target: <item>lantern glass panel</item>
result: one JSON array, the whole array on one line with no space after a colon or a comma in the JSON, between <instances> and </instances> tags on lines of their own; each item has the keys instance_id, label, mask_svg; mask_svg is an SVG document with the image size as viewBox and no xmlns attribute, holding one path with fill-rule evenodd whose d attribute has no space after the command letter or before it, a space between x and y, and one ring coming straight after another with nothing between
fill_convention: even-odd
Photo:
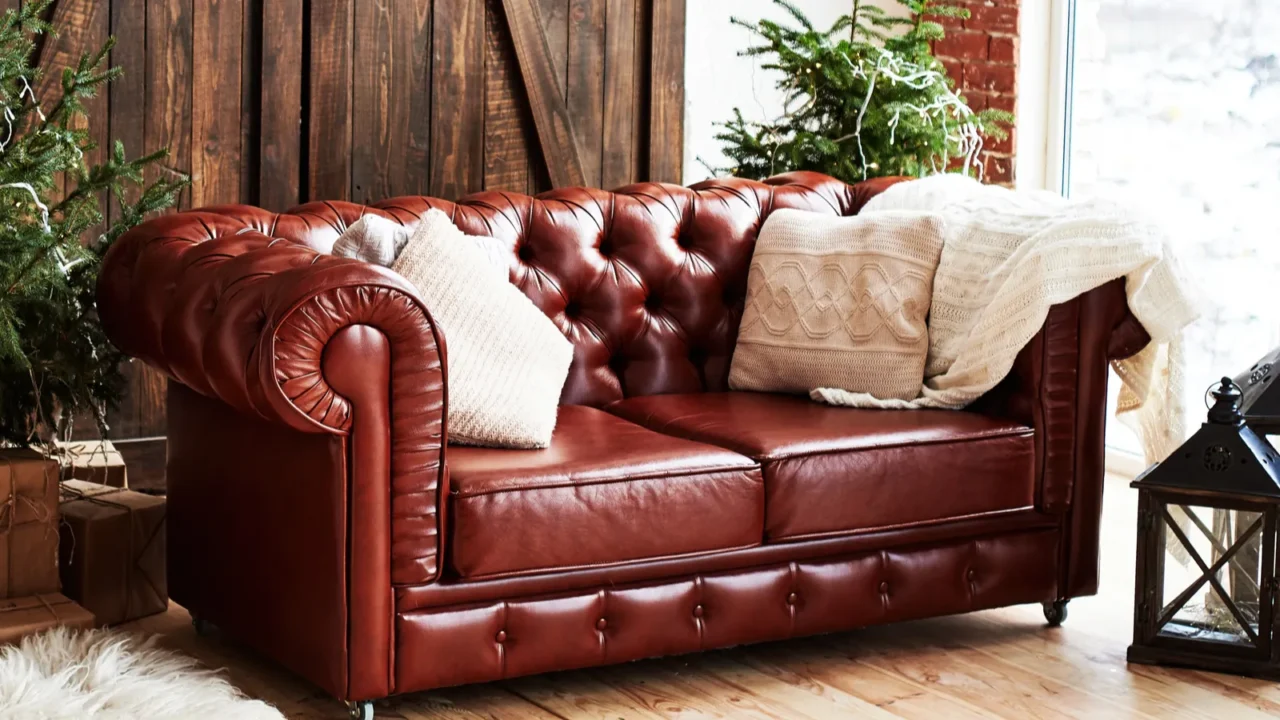
<instances>
[{"instance_id":1,"label":"lantern glass panel","mask_svg":"<svg viewBox=\"0 0 1280 720\"><path fill-rule=\"evenodd\" d=\"M1165 542L1163 604L1157 633L1164 637L1247 646L1258 645L1260 618L1260 587L1264 585L1262 561L1263 515L1259 512L1175 504L1164 507Z\"/></svg>"}]
</instances>

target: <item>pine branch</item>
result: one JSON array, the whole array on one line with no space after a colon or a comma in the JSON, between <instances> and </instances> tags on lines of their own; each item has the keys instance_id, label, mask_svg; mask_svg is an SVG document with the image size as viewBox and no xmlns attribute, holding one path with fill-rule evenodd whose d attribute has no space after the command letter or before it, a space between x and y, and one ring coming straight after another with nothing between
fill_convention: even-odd
<instances>
[{"instance_id":1,"label":"pine branch","mask_svg":"<svg viewBox=\"0 0 1280 720\"><path fill-rule=\"evenodd\" d=\"M39 17L49 3L41 1L0 16L0 289L0 440L20 443L37 442L66 432L73 413L89 412L102 429L106 425L102 409L118 397L124 381L120 368L121 355L110 344L97 321L95 289L102 258L112 242L150 213L173 205L187 178L167 176L146 184L145 169L164 160L164 150L129 160L121 143L115 143L102 162L89 166L84 157L98 146L84 127L85 102L122 74L107 64L113 41L81 57L61 74L56 97L36 97L41 72L31 65L36 35L52 31ZM81 244L82 235L104 220L99 200L104 191L122 207L116 218L98 237Z\"/></svg>"},{"instance_id":2,"label":"pine branch","mask_svg":"<svg viewBox=\"0 0 1280 720\"><path fill-rule=\"evenodd\" d=\"M1000 137L1012 116L974 112L957 96L939 61L932 56L930 42L945 35L941 25L928 18L965 16L968 9L932 0L898 0L910 13L910 17L888 16L880 7L853 0L850 13L822 32L805 19L795 17L795 6L784 0L775 0L796 22L795 28L766 19L751 23L735 17L733 24L750 29L755 42L741 54L762 58L761 67L780 71L778 86L785 99L781 117L763 122L747 122L736 108L731 119L718 125L716 137L732 164L727 170L736 175L759 178L787 170L815 170L851 181L878 175L900 174L915 175L944 170L956 156L972 160L984 137Z\"/></svg>"}]
</instances>

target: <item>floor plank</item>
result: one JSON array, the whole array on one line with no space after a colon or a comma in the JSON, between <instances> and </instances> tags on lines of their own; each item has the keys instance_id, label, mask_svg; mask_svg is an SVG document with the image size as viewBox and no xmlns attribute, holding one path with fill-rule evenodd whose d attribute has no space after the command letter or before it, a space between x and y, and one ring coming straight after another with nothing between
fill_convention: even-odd
<instances>
[{"instance_id":1,"label":"floor plank","mask_svg":"<svg viewBox=\"0 0 1280 720\"><path fill-rule=\"evenodd\" d=\"M791 667L796 672L832 686L908 720L932 720L936 718L947 718L951 720L982 720L998 716L963 700L892 672L850 672L843 660L840 650L824 642L811 642L804 645L796 643L777 643L777 662ZM876 668L867 664L858 668Z\"/></svg>"},{"instance_id":2,"label":"floor plank","mask_svg":"<svg viewBox=\"0 0 1280 720\"><path fill-rule=\"evenodd\" d=\"M377 703L377 718L411 720L701 720L708 717L759 720L825 720L833 717L919 720L1060 719L1128 718L1257 720L1280 716L1280 687L1275 683L1216 674L1126 664L1124 658L1131 631L1130 610L1133 588L1134 496L1121 480L1109 479L1104 517L1102 595L1072 601L1066 626L1047 630L1038 607L1017 607L788 641L408 695ZM317 688L216 633L204 638L195 635L185 611L174 605L168 612L129 624L130 629L161 635L161 642L225 672L229 680L247 693L275 704L291 719L324 720L346 718L345 708Z\"/></svg>"}]
</instances>

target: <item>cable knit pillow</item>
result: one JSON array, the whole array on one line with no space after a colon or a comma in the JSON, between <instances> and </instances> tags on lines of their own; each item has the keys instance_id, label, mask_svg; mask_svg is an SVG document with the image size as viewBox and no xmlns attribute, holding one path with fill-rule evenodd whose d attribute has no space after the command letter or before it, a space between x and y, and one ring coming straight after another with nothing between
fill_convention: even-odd
<instances>
[{"instance_id":1,"label":"cable knit pillow","mask_svg":"<svg viewBox=\"0 0 1280 720\"><path fill-rule=\"evenodd\" d=\"M517 448L547 448L555 425L559 399L573 355L571 343L542 311L508 281L506 272L494 272L494 258L472 237L465 236L444 213L433 209L425 215L391 267L415 285L444 334L447 351L448 440L464 444Z\"/></svg>"},{"instance_id":2,"label":"cable knit pillow","mask_svg":"<svg viewBox=\"0 0 1280 720\"><path fill-rule=\"evenodd\" d=\"M870 394L879 399L914 399L921 389L928 347L927 316L931 302L933 278L943 247L944 223L937 215L898 211L839 217L785 209L772 212L760 233L749 269L747 294L729 377L731 389L804 393L827 386Z\"/></svg>"}]
</instances>

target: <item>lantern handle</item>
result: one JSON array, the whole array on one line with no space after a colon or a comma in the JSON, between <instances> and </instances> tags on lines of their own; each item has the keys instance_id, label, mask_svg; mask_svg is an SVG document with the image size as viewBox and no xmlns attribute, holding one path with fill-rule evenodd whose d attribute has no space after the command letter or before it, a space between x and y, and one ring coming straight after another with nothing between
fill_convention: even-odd
<instances>
[{"instance_id":1,"label":"lantern handle","mask_svg":"<svg viewBox=\"0 0 1280 720\"><path fill-rule=\"evenodd\" d=\"M1243 395L1243 388L1232 379L1224 377L1220 382L1210 384L1206 389L1204 393L1203 399L1206 409L1211 409L1214 404L1210 399L1211 395L1215 389L1221 388L1225 385L1236 390Z\"/></svg>"}]
</instances>

